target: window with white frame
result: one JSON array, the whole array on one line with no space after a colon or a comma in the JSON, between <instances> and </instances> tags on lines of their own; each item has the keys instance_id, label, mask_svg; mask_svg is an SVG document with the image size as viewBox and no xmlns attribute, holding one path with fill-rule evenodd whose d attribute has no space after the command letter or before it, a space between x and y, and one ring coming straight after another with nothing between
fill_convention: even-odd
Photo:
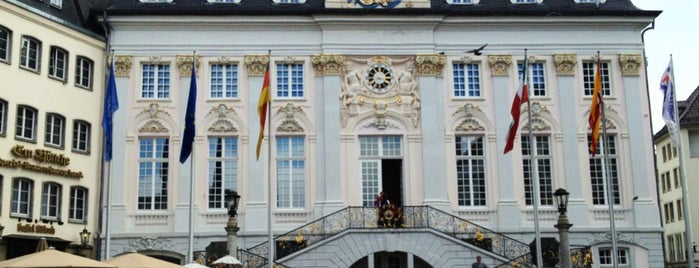
<instances>
[{"instance_id":1,"label":"window with white frame","mask_svg":"<svg viewBox=\"0 0 699 268\"><path fill-rule=\"evenodd\" d=\"M51 113L47 113L46 118L45 143L50 146L58 147L62 148L64 140L65 118L59 114Z\"/></svg>"},{"instance_id":2,"label":"window with white frame","mask_svg":"<svg viewBox=\"0 0 699 268\"><path fill-rule=\"evenodd\" d=\"M33 185L33 181L25 178L16 178L13 182L12 189L11 212L11 216L18 217L29 217L31 216Z\"/></svg>"},{"instance_id":3,"label":"window with white frame","mask_svg":"<svg viewBox=\"0 0 699 268\"><path fill-rule=\"evenodd\" d=\"M84 153L89 153L91 148L90 144L91 126L88 122L81 120L74 120L73 125L72 150L77 152Z\"/></svg>"},{"instance_id":4,"label":"window with white frame","mask_svg":"<svg viewBox=\"0 0 699 268\"><path fill-rule=\"evenodd\" d=\"M215 99L234 98L238 97L238 64L212 64L210 67L210 98Z\"/></svg>"},{"instance_id":5,"label":"window with white frame","mask_svg":"<svg viewBox=\"0 0 699 268\"><path fill-rule=\"evenodd\" d=\"M0 61L9 62L10 60L10 56L12 40L12 32L8 29L2 26L0 26Z\"/></svg>"},{"instance_id":6,"label":"window with white frame","mask_svg":"<svg viewBox=\"0 0 699 268\"><path fill-rule=\"evenodd\" d=\"M41 219L56 220L60 220L61 194L61 185L54 183L44 183L42 192L41 215Z\"/></svg>"},{"instance_id":7,"label":"window with white frame","mask_svg":"<svg viewBox=\"0 0 699 268\"><path fill-rule=\"evenodd\" d=\"M583 86L584 96L592 96L594 91L594 82L596 71L597 66L596 61L584 61L582 69L583 73ZM602 87L601 89L603 96L609 96L611 95L609 63L607 62L601 62L601 81Z\"/></svg>"},{"instance_id":8,"label":"window with white frame","mask_svg":"<svg viewBox=\"0 0 699 268\"><path fill-rule=\"evenodd\" d=\"M382 164L382 160L387 159L398 159L402 158L402 141L400 136L359 136L360 154L360 160L362 184L362 204L366 207L373 207L376 198L380 193L383 182L382 172L383 168Z\"/></svg>"},{"instance_id":9,"label":"window with white frame","mask_svg":"<svg viewBox=\"0 0 699 268\"><path fill-rule=\"evenodd\" d=\"M599 262L602 267L612 266L612 248L600 248L598 252L600 260ZM624 248L617 248L617 264L624 266L629 265L628 249Z\"/></svg>"},{"instance_id":10,"label":"window with white frame","mask_svg":"<svg viewBox=\"0 0 699 268\"><path fill-rule=\"evenodd\" d=\"M63 8L62 7L62 4L63 0L50 0L50 5L59 9Z\"/></svg>"},{"instance_id":11,"label":"window with white frame","mask_svg":"<svg viewBox=\"0 0 699 268\"><path fill-rule=\"evenodd\" d=\"M677 261L685 261L685 258L686 254L684 244L685 246L685 234L687 233L679 233L675 235L676 250L677 258L676 256Z\"/></svg>"},{"instance_id":12,"label":"window with white frame","mask_svg":"<svg viewBox=\"0 0 699 268\"><path fill-rule=\"evenodd\" d=\"M618 160L616 140L616 135L608 134L607 142L605 143L604 135L599 135L600 139L598 143L596 155L589 154L590 177L591 181L593 205L608 205L607 198L607 190L609 186L607 183L607 176L610 176L612 193L613 195L613 204L617 205L620 204L620 196L619 187ZM603 153L608 150L607 161L608 165L602 166L604 163ZM588 135L588 149L591 142L591 135ZM608 146L607 150L605 150L605 146Z\"/></svg>"},{"instance_id":13,"label":"window with white frame","mask_svg":"<svg viewBox=\"0 0 699 268\"><path fill-rule=\"evenodd\" d=\"M169 161L169 138L139 138L139 157L138 162L139 166L138 195L137 206L138 210L166 210L168 201Z\"/></svg>"},{"instance_id":14,"label":"window with white frame","mask_svg":"<svg viewBox=\"0 0 699 268\"><path fill-rule=\"evenodd\" d=\"M225 195L227 190L237 191L238 157L238 140L234 137L209 137L209 154L208 159L209 167L208 184L209 182L208 208L226 208Z\"/></svg>"},{"instance_id":15,"label":"window with white frame","mask_svg":"<svg viewBox=\"0 0 699 268\"><path fill-rule=\"evenodd\" d=\"M0 99L0 137L5 136L6 134L7 117L8 111L8 104L6 100Z\"/></svg>"},{"instance_id":16,"label":"window with white frame","mask_svg":"<svg viewBox=\"0 0 699 268\"><path fill-rule=\"evenodd\" d=\"M61 80L65 80L67 76L66 75L67 66L68 62L68 52L60 48L55 46L51 46L50 51L49 65L49 69L48 76Z\"/></svg>"},{"instance_id":17,"label":"window with white frame","mask_svg":"<svg viewBox=\"0 0 699 268\"><path fill-rule=\"evenodd\" d=\"M93 65L94 67L93 61L85 57L79 56L76 59L76 71L75 75L76 77L75 81L76 85L84 88L91 89L93 80Z\"/></svg>"},{"instance_id":18,"label":"window with white frame","mask_svg":"<svg viewBox=\"0 0 699 268\"><path fill-rule=\"evenodd\" d=\"M681 200L676 200L677 215L677 219L680 220L684 219L683 218L683 211L682 204Z\"/></svg>"},{"instance_id":19,"label":"window with white frame","mask_svg":"<svg viewBox=\"0 0 699 268\"><path fill-rule=\"evenodd\" d=\"M527 78L529 85L528 89L531 96L540 97L546 96L545 69L545 64L542 62L529 62L527 68ZM521 80L522 74L522 66L521 62L518 66L518 79Z\"/></svg>"},{"instance_id":20,"label":"window with white frame","mask_svg":"<svg viewBox=\"0 0 699 268\"><path fill-rule=\"evenodd\" d=\"M674 187L675 189L680 187L680 183L678 173L678 168L674 168L673 171Z\"/></svg>"},{"instance_id":21,"label":"window with white frame","mask_svg":"<svg viewBox=\"0 0 699 268\"><path fill-rule=\"evenodd\" d=\"M277 208L303 208L305 205L305 159L304 136L280 136L276 138L277 186Z\"/></svg>"},{"instance_id":22,"label":"window with white frame","mask_svg":"<svg viewBox=\"0 0 699 268\"><path fill-rule=\"evenodd\" d=\"M689 146L689 153L691 158L694 158L699 157L699 130L689 130L688 136Z\"/></svg>"},{"instance_id":23,"label":"window with white frame","mask_svg":"<svg viewBox=\"0 0 699 268\"><path fill-rule=\"evenodd\" d=\"M535 154L533 155L537 168L539 179L539 185L540 205L553 205L552 164L552 158L549 135L538 134L534 135L535 143ZM532 175L530 161L532 157L530 148L529 135L522 135L521 137L524 184L525 201L526 205L533 205L532 199L534 192L532 180Z\"/></svg>"},{"instance_id":24,"label":"window with white frame","mask_svg":"<svg viewBox=\"0 0 699 268\"><path fill-rule=\"evenodd\" d=\"M19 105L17 111L16 129L15 136L17 139L24 140L34 141L36 138L37 110L31 107L23 105Z\"/></svg>"},{"instance_id":25,"label":"window with white frame","mask_svg":"<svg viewBox=\"0 0 699 268\"><path fill-rule=\"evenodd\" d=\"M277 92L276 96L279 98L304 98L304 79L303 64L277 64L277 80L276 78L277 86Z\"/></svg>"},{"instance_id":26,"label":"window with white frame","mask_svg":"<svg viewBox=\"0 0 699 268\"><path fill-rule=\"evenodd\" d=\"M481 92L480 69L479 64L475 63L454 63L453 68L454 97L481 97Z\"/></svg>"},{"instance_id":27,"label":"window with white frame","mask_svg":"<svg viewBox=\"0 0 699 268\"><path fill-rule=\"evenodd\" d=\"M471 135L469 136L456 136L455 142L456 152L457 193L459 206L486 206L485 148L482 135Z\"/></svg>"},{"instance_id":28,"label":"window with white frame","mask_svg":"<svg viewBox=\"0 0 699 268\"><path fill-rule=\"evenodd\" d=\"M671 180L670 176L670 172L669 171L665 173L665 182L664 182L666 186L667 186L666 191L670 191L672 188Z\"/></svg>"},{"instance_id":29,"label":"window with white frame","mask_svg":"<svg viewBox=\"0 0 699 268\"><path fill-rule=\"evenodd\" d=\"M40 68L41 50L41 42L36 39L32 37L26 36L22 36L20 62L20 66L27 69L38 72Z\"/></svg>"},{"instance_id":30,"label":"window with white frame","mask_svg":"<svg viewBox=\"0 0 699 268\"><path fill-rule=\"evenodd\" d=\"M170 65L166 64L142 64L142 85L141 98L146 99L166 99L170 97Z\"/></svg>"},{"instance_id":31,"label":"window with white frame","mask_svg":"<svg viewBox=\"0 0 699 268\"><path fill-rule=\"evenodd\" d=\"M84 223L87 221L87 213L88 191L85 187L71 187L70 193L69 208L69 212L68 219L75 222Z\"/></svg>"}]
</instances>

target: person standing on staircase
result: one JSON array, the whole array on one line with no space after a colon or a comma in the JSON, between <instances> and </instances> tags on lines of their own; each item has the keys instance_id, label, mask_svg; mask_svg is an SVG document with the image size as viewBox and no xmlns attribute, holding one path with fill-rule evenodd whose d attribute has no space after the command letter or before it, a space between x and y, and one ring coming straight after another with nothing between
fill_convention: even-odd
<instances>
[{"instance_id":1,"label":"person standing on staircase","mask_svg":"<svg viewBox=\"0 0 699 268\"><path fill-rule=\"evenodd\" d=\"M471 268L488 268L488 266L481 262L481 256L477 256L476 258L476 262L473 263Z\"/></svg>"}]
</instances>

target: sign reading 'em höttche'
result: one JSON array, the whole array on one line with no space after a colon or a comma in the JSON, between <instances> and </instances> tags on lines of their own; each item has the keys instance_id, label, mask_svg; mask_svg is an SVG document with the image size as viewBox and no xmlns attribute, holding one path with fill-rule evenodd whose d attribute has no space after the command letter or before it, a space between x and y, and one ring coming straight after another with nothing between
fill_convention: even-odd
<instances>
[{"instance_id":1,"label":"sign reading 'em h\u00f6ttche'","mask_svg":"<svg viewBox=\"0 0 699 268\"><path fill-rule=\"evenodd\" d=\"M7 160L0 158L0 167L19 168L41 173L72 178L83 178L83 173L80 171L75 171L68 169L55 168L50 166L44 166L39 164L52 164L63 166L68 166L71 159L62 154L57 154L47 150L39 149L32 150L26 148L22 145L15 145L10 151L14 157L22 159L32 159L39 163L35 164L24 160Z\"/></svg>"}]
</instances>

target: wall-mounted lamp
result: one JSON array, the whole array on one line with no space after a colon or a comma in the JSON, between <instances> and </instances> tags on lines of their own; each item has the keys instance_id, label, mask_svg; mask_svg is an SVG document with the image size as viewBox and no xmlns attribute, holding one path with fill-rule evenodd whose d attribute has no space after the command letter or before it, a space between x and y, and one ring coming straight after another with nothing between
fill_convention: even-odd
<instances>
[{"instance_id":1,"label":"wall-mounted lamp","mask_svg":"<svg viewBox=\"0 0 699 268\"><path fill-rule=\"evenodd\" d=\"M81 239L82 245L83 247L87 246L87 244L89 240L91 233L86 229L86 225L85 227L79 234Z\"/></svg>"}]
</instances>

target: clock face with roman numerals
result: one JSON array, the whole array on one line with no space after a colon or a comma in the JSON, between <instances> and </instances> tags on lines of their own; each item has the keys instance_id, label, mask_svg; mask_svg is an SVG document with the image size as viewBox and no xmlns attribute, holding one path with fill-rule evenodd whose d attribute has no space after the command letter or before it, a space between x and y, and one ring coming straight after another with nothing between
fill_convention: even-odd
<instances>
[{"instance_id":1,"label":"clock face with roman numerals","mask_svg":"<svg viewBox=\"0 0 699 268\"><path fill-rule=\"evenodd\" d=\"M394 78L392 69L384 64L379 63L372 65L368 71L366 80L368 85L371 90L377 93L385 93L393 82Z\"/></svg>"}]
</instances>

